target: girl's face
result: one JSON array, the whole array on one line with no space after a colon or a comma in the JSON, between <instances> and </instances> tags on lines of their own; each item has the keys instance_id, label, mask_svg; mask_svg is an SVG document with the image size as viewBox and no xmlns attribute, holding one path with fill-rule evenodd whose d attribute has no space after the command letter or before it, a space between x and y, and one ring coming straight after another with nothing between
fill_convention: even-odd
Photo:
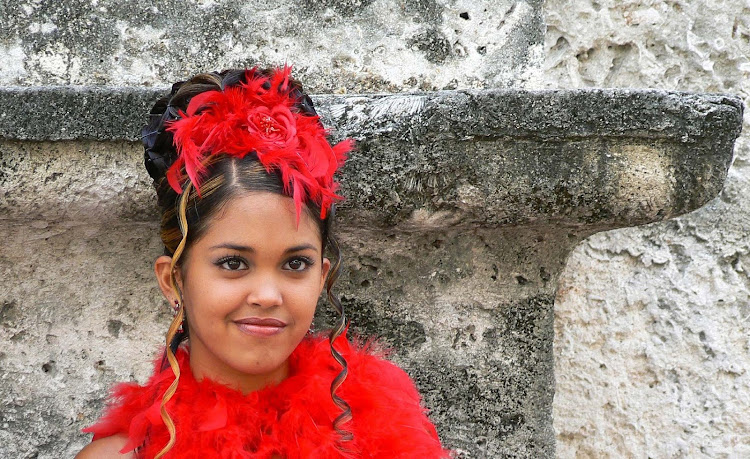
<instances>
[{"instance_id":1,"label":"girl's face","mask_svg":"<svg viewBox=\"0 0 750 459\"><path fill-rule=\"evenodd\" d=\"M288 374L288 358L308 331L330 266L330 260L322 258L322 239L316 223L307 213L302 212L297 226L294 203L291 198L268 192L254 192L232 199L213 219L203 237L192 245L177 274L189 323L190 365L196 379L206 377L239 389L246 393L283 380Z\"/></svg>"}]
</instances>

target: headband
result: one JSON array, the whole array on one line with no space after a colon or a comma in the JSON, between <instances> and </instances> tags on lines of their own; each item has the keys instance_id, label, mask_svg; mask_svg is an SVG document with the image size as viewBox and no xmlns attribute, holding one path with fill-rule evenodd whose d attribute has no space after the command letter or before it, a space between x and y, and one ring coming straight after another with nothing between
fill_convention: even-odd
<instances>
[{"instance_id":1,"label":"headband","mask_svg":"<svg viewBox=\"0 0 750 459\"><path fill-rule=\"evenodd\" d=\"M166 123L166 130L172 133L178 157L165 173L169 184L179 195L183 191L180 172L183 167L190 181L200 196L200 185L206 173L206 159L213 155L222 154L241 158L253 152L268 173L277 169L281 175L285 193L294 199L298 220L302 205L310 200L320 207L323 220L334 201L342 199L336 192L338 185L332 176L344 162L354 143L350 138L331 146L326 137L328 133L315 113L310 100L291 79L291 67L285 66L264 75L255 68L245 71L244 80L233 86L202 92L191 99L185 111L179 110L175 119Z\"/></svg>"}]
</instances>

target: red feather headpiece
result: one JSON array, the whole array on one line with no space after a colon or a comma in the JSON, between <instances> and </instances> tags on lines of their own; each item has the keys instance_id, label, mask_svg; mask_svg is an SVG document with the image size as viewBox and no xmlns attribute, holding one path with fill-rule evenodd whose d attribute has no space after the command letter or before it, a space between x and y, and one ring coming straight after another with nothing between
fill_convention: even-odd
<instances>
[{"instance_id":1,"label":"red feather headpiece","mask_svg":"<svg viewBox=\"0 0 750 459\"><path fill-rule=\"evenodd\" d=\"M325 218L331 203L343 198L335 193L339 184L333 180L333 175L346 159L347 154L353 147L353 141L348 139L331 146L326 137L328 133L321 123L318 116L304 113L298 107L301 91L295 91L290 79L291 67L277 69L269 76L262 75L254 69L246 70L245 81L233 86L201 93L192 98L185 112L180 111L178 119L170 123L167 129L173 133L178 158L168 170L166 176L171 187L179 194L183 191L180 182L180 171L182 167L200 196L200 184L206 172L205 159L211 155L224 154L241 158L255 152L259 161L269 173L273 170L280 171L286 194L294 199L298 220L303 202L313 201L321 207L321 218Z\"/></svg>"}]
</instances>

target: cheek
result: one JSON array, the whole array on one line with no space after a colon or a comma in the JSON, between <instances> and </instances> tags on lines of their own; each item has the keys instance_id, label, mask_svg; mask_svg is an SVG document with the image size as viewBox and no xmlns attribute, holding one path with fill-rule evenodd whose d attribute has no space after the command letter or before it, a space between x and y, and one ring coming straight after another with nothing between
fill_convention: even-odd
<instances>
[{"instance_id":1,"label":"cheek","mask_svg":"<svg viewBox=\"0 0 750 459\"><path fill-rule=\"evenodd\" d=\"M206 276L200 280L189 284L185 293L187 306L195 318L202 317L217 316L224 316L237 307L245 298L246 292L239 283L226 282L226 280L210 279Z\"/></svg>"},{"instance_id":2,"label":"cheek","mask_svg":"<svg viewBox=\"0 0 750 459\"><path fill-rule=\"evenodd\" d=\"M318 301L319 293L319 276L310 276L310 279L306 280L303 284L296 285L288 291L289 295L288 300L289 303L293 303L296 310L301 314L313 315Z\"/></svg>"}]
</instances>

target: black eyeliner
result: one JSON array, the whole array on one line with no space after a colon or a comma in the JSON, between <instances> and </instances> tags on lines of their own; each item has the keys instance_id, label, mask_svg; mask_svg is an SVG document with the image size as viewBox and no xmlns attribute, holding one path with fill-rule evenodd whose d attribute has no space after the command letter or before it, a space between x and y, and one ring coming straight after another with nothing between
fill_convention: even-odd
<instances>
[{"instance_id":1,"label":"black eyeliner","mask_svg":"<svg viewBox=\"0 0 750 459\"><path fill-rule=\"evenodd\" d=\"M236 260L242 263L249 268L250 265L246 259L240 255L231 255L229 256L225 256L214 262L214 265L220 267L225 263L231 260ZM232 271L238 271L239 269L237 270L229 270Z\"/></svg>"}]
</instances>

